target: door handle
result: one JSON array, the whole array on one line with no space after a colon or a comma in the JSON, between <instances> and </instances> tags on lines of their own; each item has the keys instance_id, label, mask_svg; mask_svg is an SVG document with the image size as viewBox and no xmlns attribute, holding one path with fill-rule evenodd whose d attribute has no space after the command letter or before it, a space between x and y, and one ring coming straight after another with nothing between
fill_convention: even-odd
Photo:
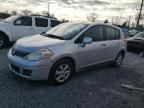
<instances>
[{"instance_id":1,"label":"door handle","mask_svg":"<svg viewBox=\"0 0 144 108\"><path fill-rule=\"evenodd\" d=\"M101 44L101 47L105 47L106 46L105 42L104 44Z\"/></svg>"}]
</instances>

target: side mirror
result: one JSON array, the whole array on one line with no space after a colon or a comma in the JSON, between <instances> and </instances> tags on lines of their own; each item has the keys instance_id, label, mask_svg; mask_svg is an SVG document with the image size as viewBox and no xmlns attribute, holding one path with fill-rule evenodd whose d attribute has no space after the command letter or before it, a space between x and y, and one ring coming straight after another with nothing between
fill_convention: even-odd
<instances>
[{"instance_id":1,"label":"side mirror","mask_svg":"<svg viewBox=\"0 0 144 108\"><path fill-rule=\"evenodd\" d=\"M84 37L81 45L83 47L85 47L86 44L92 44L92 38L90 37Z\"/></svg>"}]
</instances>

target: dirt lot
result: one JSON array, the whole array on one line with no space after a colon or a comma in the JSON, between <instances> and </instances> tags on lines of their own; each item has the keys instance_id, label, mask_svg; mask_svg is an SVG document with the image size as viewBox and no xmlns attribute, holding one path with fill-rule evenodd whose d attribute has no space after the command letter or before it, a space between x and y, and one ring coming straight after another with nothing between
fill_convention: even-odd
<instances>
[{"instance_id":1,"label":"dirt lot","mask_svg":"<svg viewBox=\"0 0 144 108\"><path fill-rule=\"evenodd\" d=\"M47 81L37 82L29 81L18 77L10 72L8 68L8 64L7 53L8 49L0 50L0 108L144 108L144 91L129 90L120 86L122 83L129 84L138 85L136 86L144 87L144 59L135 54L127 53L126 57L123 64L120 68L115 68L110 66L98 67L95 69L89 70L83 71L85 72L80 72L73 76L71 80L67 83L61 86L53 86L49 85Z\"/></svg>"}]
</instances>

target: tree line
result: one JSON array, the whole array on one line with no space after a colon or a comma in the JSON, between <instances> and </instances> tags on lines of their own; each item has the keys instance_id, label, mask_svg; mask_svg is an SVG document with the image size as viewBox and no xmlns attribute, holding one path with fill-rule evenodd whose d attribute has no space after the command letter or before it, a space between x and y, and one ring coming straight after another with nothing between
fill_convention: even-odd
<instances>
[{"instance_id":1,"label":"tree line","mask_svg":"<svg viewBox=\"0 0 144 108\"><path fill-rule=\"evenodd\" d=\"M109 23L109 19L110 21L113 25L117 25L123 27L130 27L130 25L133 27L137 26L136 25L136 23L138 19L139 14L134 15L136 16L127 16L129 17L125 18L125 22L123 18L123 23L121 23L122 17L120 16L112 16L107 19L104 20L104 23ZM87 20L91 22L96 22L99 16L99 15L93 12L88 15L87 16ZM140 17L140 21L144 21L144 15L143 13ZM140 23L139 27L143 27L142 23L141 25ZM133 22L132 20L133 18Z\"/></svg>"},{"instance_id":2,"label":"tree line","mask_svg":"<svg viewBox=\"0 0 144 108\"><path fill-rule=\"evenodd\" d=\"M34 13L30 10L27 9L23 10L20 12L14 10L9 12L10 11L0 12L0 19L4 19L11 16L18 15L25 15L40 16L44 16L52 18L56 18L57 19L54 14L51 14L46 11L42 11L41 13L38 12ZM125 27L129 27L131 22L131 18L133 17L137 23L138 18L138 14L134 16L128 16L126 20L121 24L120 23L121 17L119 16L112 16L109 18L104 20L104 23L109 23L109 19L111 23L115 25L120 25ZM93 12L89 14L86 16L86 19L91 22L96 22L99 16L99 15ZM70 20L67 20L64 18L59 21L63 22L67 22ZM140 18L141 21L144 20L144 14L142 14ZM133 26L135 26L134 22L132 25ZM140 26L142 26L141 24Z\"/></svg>"},{"instance_id":3,"label":"tree line","mask_svg":"<svg viewBox=\"0 0 144 108\"><path fill-rule=\"evenodd\" d=\"M42 11L41 13L37 12L35 13L30 10L26 9L24 10L20 11L22 12L14 11L16 10L10 11L0 12L0 19L4 19L10 17L10 16L21 15L35 16L43 16L51 18L53 18L57 19L54 14L51 14L46 11ZM59 20L63 23L63 22L67 22L70 20L67 20L64 18Z\"/></svg>"}]
</instances>

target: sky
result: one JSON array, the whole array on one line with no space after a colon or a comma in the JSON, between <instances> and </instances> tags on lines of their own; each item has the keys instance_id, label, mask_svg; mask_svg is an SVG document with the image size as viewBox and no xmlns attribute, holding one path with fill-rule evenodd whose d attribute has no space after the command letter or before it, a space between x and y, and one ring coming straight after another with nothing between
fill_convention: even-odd
<instances>
[{"instance_id":1,"label":"sky","mask_svg":"<svg viewBox=\"0 0 144 108\"><path fill-rule=\"evenodd\" d=\"M0 0L0 11L10 11L15 10L20 11L26 9L32 10L34 12L38 12L47 11L48 3L49 2L50 9L50 13L53 13L56 17L60 19L64 18L69 20L72 21L85 21L87 17L90 13L96 13L98 16L98 20L110 19L113 16L120 16L123 18L127 18L128 16L132 16L136 15L137 12L138 14L138 10L140 7L141 0Z\"/></svg>"}]
</instances>

